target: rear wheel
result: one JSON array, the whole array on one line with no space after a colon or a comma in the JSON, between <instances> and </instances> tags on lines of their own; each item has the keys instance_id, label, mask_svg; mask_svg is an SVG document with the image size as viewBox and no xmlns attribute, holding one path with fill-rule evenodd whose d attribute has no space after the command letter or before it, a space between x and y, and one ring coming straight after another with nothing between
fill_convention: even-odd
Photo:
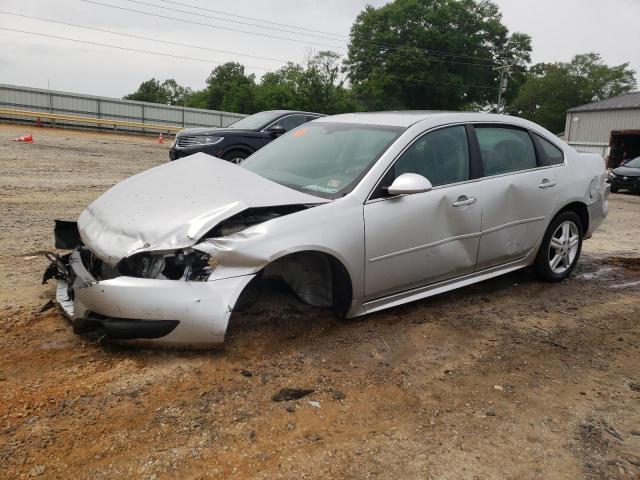
<instances>
[{"instance_id":1,"label":"rear wheel","mask_svg":"<svg viewBox=\"0 0 640 480\"><path fill-rule=\"evenodd\" d=\"M610 191L613 193L617 193L619 190L619 188L612 185L610 188Z\"/></svg>"},{"instance_id":2,"label":"rear wheel","mask_svg":"<svg viewBox=\"0 0 640 480\"><path fill-rule=\"evenodd\" d=\"M542 280L550 282L560 282L569 276L577 263L581 250L583 238L583 228L579 217L574 211L567 211L561 213L554 218L547 230L534 264L536 275Z\"/></svg>"},{"instance_id":3,"label":"rear wheel","mask_svg":"<svg viewBox=\"0 0 640 480\"><path fill-rule=\"evenodd\" d=\"M232 163L239 164L250 155L246 153L247 152L237 150L233 150L225 154L222 158Z\"/></svg>"}]
</instances>

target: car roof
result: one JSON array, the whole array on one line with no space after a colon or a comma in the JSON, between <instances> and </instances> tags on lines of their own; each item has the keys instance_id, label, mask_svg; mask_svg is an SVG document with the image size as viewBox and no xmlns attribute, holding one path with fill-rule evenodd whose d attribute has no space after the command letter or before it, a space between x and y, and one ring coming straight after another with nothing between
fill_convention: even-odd
<instances>
[{"instance_id":1,"label":"car roof","mask_svg":"<svg viewBox=\"0 0 640 480\"><path fill-rule=\"evenodd\" d=\"M431 120L435 123L441 122L446 123L454 122L458 121L463 122L506 122L525 126L531 123L516 117L488 113L468 112L438 111L381 111L379 112L368 112L343 114L325 117L321 119L315 120L315 122L332 122L362 124L381 125L407 128L419 122L427 120Z\"/></svg>"},{"instance_id":2,"label":"car roof","mask_svg":"<svg viewBox=\"0 0 640 480\"><path fill-rule=\"evenodd\" d=\"M299 114L312 115L321 117L325 117L327 115L320 113L303 111L291 110L270 110L266 111L258 112L259 113L271 113L284 115L287 114Z\"/></svg>"}]
</instances>

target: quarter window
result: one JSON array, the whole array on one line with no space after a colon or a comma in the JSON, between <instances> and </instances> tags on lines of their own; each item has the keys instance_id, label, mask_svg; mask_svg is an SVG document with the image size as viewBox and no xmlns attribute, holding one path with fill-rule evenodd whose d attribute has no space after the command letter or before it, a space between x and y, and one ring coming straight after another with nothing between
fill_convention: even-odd
<instances>
[{"instance_id":1,"label":"quarter window","mask_svg":"<svg viewBox=\"0 0 640 480\"><path fill-rule=\"evenodd\" d=\"M564 156L562 150L557 147L547 140L533 132L533 136L538 146L539 160L540 166L547 166L560 165L564 163Z\"/></svg>"},{"instance_id":2,"label":"quarter window","mask_svg":"<svg viewBox=\"0 0 640 480\"><path fill-rule=\"evenodd\" d=\"M481 153L485 175L489 176L536 168L537 164L534 146L530 135L525 131L519 129L504 127L491 127L477 126L475 129Z\"/></svg>"},{"instance_id":3,"label":"quarter window","mask_svg":"<svg viewBox=\"0 0 640 480\"><path fill-rule=\"evenodd\" d=\"M469 180L469 151L466 130L464 126L456 126L437 130L421 137L410 146L397 161L394 167L393 178L405 173L414 173L422 175L430 181L434 187Z\"/></svg>"}]
</instances>

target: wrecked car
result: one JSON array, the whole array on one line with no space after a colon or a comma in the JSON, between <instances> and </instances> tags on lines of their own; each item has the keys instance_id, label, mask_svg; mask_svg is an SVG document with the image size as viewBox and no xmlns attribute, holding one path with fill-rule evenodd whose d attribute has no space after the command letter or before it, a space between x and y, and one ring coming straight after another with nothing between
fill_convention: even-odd
<instances>
[{"instance_id":1,"label":"wrecked car","mask_svg":"<svg viewBox=\"0 0 640 480\"><path fill-rule=\"evenodd\" d=\"M430 296L530 266L541 280L558 282L570 275L579 257L583 240L590 237L606 216L609 192L602 157L578 152L532 122L506 116L472 113L391 112L348 114L322 118L295 128L238 165L200 154L153 168L115 185L86 208L76 222L59 222L56 227L57 247L73 250L65 256L53 255L44 279L57 278L56 300L77 333L125 341L181 347L207 347L223 342L230 317L242 295L260 278L278 278L309 305L330 309L339 316L355 317Z\"/></svg>"}]
</instances>

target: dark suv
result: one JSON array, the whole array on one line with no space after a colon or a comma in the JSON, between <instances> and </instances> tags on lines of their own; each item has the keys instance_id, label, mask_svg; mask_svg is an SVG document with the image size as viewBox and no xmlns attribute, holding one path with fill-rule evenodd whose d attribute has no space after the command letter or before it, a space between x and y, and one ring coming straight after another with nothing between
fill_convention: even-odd
<instances>
[{"instance_id":1,"label":"dark suv","mask_svg":"<svg viewBox=\"0 0 640 480\"><path fill-rule=\"evenodd\" d=\"M244 118L227 127L221 128L212 127L184 129L178 133L169 151L170 161L199 152L203 152L232 162L238 163L282 134L297 127L302 124L325 115L316 113L282 110L264 111Z\"/></svg>"}]
</instances>

